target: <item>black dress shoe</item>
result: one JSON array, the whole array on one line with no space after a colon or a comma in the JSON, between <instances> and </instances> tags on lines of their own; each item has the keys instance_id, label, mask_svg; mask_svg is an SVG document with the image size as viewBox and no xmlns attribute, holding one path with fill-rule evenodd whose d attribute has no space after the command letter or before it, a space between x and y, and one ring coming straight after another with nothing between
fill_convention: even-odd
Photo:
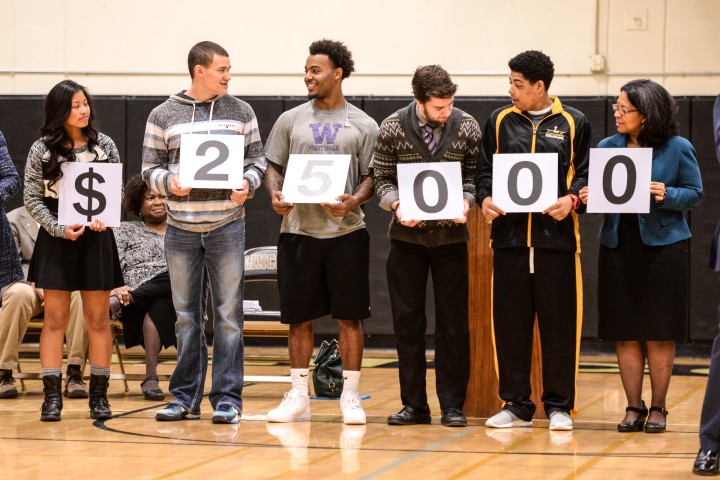
<instances>
[{"instance_id":1,"label":"black dress shoe","mask_svg":"<svg viewBox=\"0 0 720 480\"><path fill-rule=\"evenodd\" d=\"M720 474L719 453L709 450L703 450L701 447L694 463L693 469L693 473L700 475L711 476Z\"/></svg>"},{"instance_id":2,"label":"black dress shoe","mask_svg":"<svg viewBox=\"0 0 720 480\"><path fill-rule=\"evenodd\" d=\"M467 427L467 420L465 416L460 409L452 407L442 410L441 423L443 426L450 427Z\"/></svg>"},{"instance_id":3,"label":"black dress shoe","mask_svg":"<svg viewBox=\"0 0 720 480\"><path fill-rule=\"evenodd\" d=\"M660 422L646 422L644 431L647 433L662 433L666 431L666 420L664 419ZM662 413L666 417L669 413L664 407L650 406L649 412L657 411Z\"/></svg>"},{"instance_id":4,"label":"black dress shoe","mask_svg":"<svg viewBox=\"0 0 720 480\"><path fill-rule=\"evenodd\" d=\"M641 400L642 408L632 407L628 406L625 410L627 412L634 412L639 414L636 420L627 422L623 422L617 425L617 430L620 432L637 432L642 431L645 425L649 412L643 400L642 402Z\"/></svg>"},{"instance_id":5,"label":"black dress shoe","mask_svg":"<svg viewBox=\"0 0 720 480\"><path fill-rule=\"evenodd\" d=\"M165 396L164 392L160 389L142 389L145 384L150 381L154 381L158 382L159 381L157 376L149 376L144 379L140 386L142 390L143 395L146 400L156 401L160 401L164 400Z\"/></svg>"},{"instance_id":6,"label":"black dress shoe","mask_svg":"<svg viewBox=\"0 0 720 480\"><path fill-rule=\"evenodd\" d=\"M405 406L401 411L388 417L386 422L390 425L404 425L427 424L431 424L431 419L429 407L422 408L418 408L407 406Z\"/></svg>"}]
</instances>

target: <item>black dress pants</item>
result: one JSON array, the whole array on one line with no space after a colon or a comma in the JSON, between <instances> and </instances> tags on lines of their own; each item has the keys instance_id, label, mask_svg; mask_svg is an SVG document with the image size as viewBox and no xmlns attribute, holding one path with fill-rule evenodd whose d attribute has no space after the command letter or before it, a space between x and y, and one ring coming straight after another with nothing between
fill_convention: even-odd
<instances>
[{"instance_id":1,"label":"black dress pants","mask_svg":"<svg viewBox=\"0 0 720 480\"><path fill-rule=\"evenodd\" d=\"M441 410L452 407L463 409L469 377L468 288L468 263L467 242L432 247L392 240L386 267L399 363L399 372L402 402L404 406L422 408L427 406L425 339L427 320L425 309L428 274L431 271L435 306L435 360L436 388Z\"/></svg>"}]
</instances>

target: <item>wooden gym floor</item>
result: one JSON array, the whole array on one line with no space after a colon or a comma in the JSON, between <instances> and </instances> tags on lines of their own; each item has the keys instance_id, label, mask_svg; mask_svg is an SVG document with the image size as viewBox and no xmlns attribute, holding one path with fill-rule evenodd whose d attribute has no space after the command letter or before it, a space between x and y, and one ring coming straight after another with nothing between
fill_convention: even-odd
<instances>
[{"instance_id":1,"label":"wooden gym floor","mask_svg":"<svg viewBox=\"0 0 720 480\"><path fill-rule=\"evenodd\" d=\"M65 399L62 422L46 423L38 421L43 389L38 380L26 380L27 391L15 399L0 399L0 477L4 480L45 478L158 479L285 478L374 478L593 479L667 479L694 478L690 472L698 447L698 423L706 379L706 359L679 359L677 368L691 374L673 376L668 399L668 432L664 434L618 433L615 426L623 416L625 401L613 357L584 357L579 378L579 412L573 432L549 432L546 420L535 420L533 428L498 430L484 428L484 419L471 417L469 428L443 428L439 423L439 408L434 392L434 369L427 370L433 425L394 427L386 425L386 416L401 408L393 352L366 351L360 393L371 396L363 402L369 420L366 426L343 426L337 400L312 400L312 423L267 424L264 415L278 404L289 385L285 383L247 383L244 390L244 408L241 422L236 425L215 425L210 422L212 411L207 398L203 402L201 420L156 423L153 413L164 404L143 400L138 381L130 382L130 393L125 393L121 380L111 380L109 398L115 417L103 422L89 419L86 399ZM246 375L288 375L288 366L271 362L246 364ZM137 361L126 366L130 373L142 374L143 365ZM160 374L170 374L175 364L171 360L160 365ZM22 371L39 371L38 361L25 362ZM647 384L645 398L650 399ZM167 381L160 384L167 391Z\"/></svg>"}]
</instances>

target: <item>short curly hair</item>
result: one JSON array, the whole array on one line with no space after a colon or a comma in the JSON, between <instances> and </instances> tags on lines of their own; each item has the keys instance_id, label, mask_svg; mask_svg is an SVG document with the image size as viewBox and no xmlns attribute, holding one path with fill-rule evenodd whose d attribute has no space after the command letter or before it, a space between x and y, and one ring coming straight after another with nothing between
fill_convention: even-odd
<instances>
[{"instance_id":1,"label":"short curly hair","mask_svg":"<svg viewBox=\"0 0 720 480\"><path fill-rule=\"evenodd\" d=\"M554 76L554 65L549 56L546 55L540 51L530 50L521 53L512 58L508 63L508 65L511 71L521 73L529 82L533 84L540 80L543 81L546 92L549 88Z\"/></svg>"},{"instance_id":2,"label":"short curly hair","mask_svg":"<svg viewBox=\"0 0 720 480\"><path fill-rule=\"evenodd\" d=\"M430 97L447 99L454 96L458 88L457 84L453 83L449 74L439 65L428 65L417 68L414 74L411 82L414 98L424 103L430 100Z\"/></svg>"},{"instance_id":3,"label":"short curly hair","mask_svg":"<svg viewBox=\"0 0 720 480\"><path fill-rule=\"evenodd\" d=\"M124 190L124 195L123 204L127 211L132 212L135 216L140 216L141 208L143 204L146 193L149 189L148 186L142 178L140 174L136 174L130 178L125 185Z\"/></svg>"},{"instance_id":4,"label":"short curly hair","mask_svg":"<svg viewBox=\"0 0 720 480\"><path fill-rule=\"evenodd\" d=\"M310 55L327 55L335 68L342 68L342 79L348 78L355 70L352 54L348 48L342 42L325 39L315 41L310 45L309 50Z\"/></svg>"}]
</instances>

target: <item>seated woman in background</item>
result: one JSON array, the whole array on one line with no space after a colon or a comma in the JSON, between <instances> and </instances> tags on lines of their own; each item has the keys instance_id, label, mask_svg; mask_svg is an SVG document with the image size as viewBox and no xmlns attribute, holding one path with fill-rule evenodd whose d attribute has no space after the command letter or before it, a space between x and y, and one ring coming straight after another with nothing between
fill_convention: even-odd
<instances>
[{"instance_id":1,"label":"seated woman in background","mask_svg":"<svg viewBox=\"0 0 720 480\"><path fill-rule=\"evenodd\" d=\"M126 348L142 344L146 353L146 374L141 386L145 400L163 401L165 395L159 387L157 368L160 349L176 345L175 326L176 316L172 301L170 282L164 252L164 238L167 215L163 196L148 188L139 174L129 179L125 187L124 205L128 211L140 217L142 221L125 221L114 231L125 285L111 291L110 308L114 316L120 313Z\"/></svg>"}]
</instances>

